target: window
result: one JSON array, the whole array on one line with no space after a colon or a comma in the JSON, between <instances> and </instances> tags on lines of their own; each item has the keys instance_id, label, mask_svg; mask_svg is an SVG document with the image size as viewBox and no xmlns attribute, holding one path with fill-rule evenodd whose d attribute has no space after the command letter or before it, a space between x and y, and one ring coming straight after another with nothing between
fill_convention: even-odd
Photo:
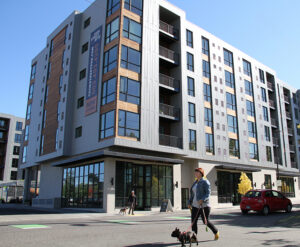
<instances>
[{"instance_id":1,"label":"window","mask_svg":"<svg viewBox=\"0 0 300 247\"><path fill-rule=\"evenodd\" d=\"M53 52L53 38L50 43L49 57L51 57Z\"/></svg>"},{"instance_id":2,"label":"window","mask_svg":"<svg viewBox=\"0 0 300 247\"><path fill-rule=\"evenodd\" d=\"M107 16L109 16L114 13L114 12L120 8L120 0L108 0L107 5Z\"/></svg>"},{"instance_id":3,"label":"window","mask_svg":"<svg viewBox=\"0 0 300 247\"><path fill-rule=\"evenodd\" d=\"M47 76L47 81L50 77L51 71L51 62L48 63Z\"/></svg>"},{"instance_id":4,"label":"window","mask_svg":"<svg viewBox=\"0 0 300 247\"><path fill-rule=\"evenodd\" d=\"M194 83L194 79L190 77L187 77L188 85L188 95L193 96L195 96Z\"/></svg>"},{"instance_id":5,"label":"window","mask_svg":"<svg viewBox=\"0 0 300 247\"><path fill-rule=\"evenodd\" d=\"M45 128L46 124L46 120L47 110L44 109L43 116L42 128Z\"/></svg>"},{"instance_id":6,"label":"window","mask_svg":"<svg viewBox=\"0 0 300 247\"><path fill-rule=\"evenodd\" d=\"M84 22L84 29L88 27L90 24L91 17L87 18Z\"/></svg>"},{"instance_id":7,"label":"window","mask_svg":"<svg viewBox=\"0 0 300 247\"><path fill-rule=\"evenodd\" d=\"M58 146L59 140L58 142L59 129L57 129L56 132L55 145L55 150L58 150Z\"/></svg>"},{"instance_id":8,"label":"window","mask_svg":"<svg viewBox=\"0 0 300 247\"><path fill-rule=\"evenodd\" d=\"M257 144L253 143L249 143L249 158L252 159L258 160L258 153Z\"/></svg>"},{"instance_id":9,"label":"window","mask_svg":"<svg viewBox=\"0 0 300 247\"><path fill-rule=\"evenodd\" d=\"M140 115L136 113L120 110L119 109L118 134L120 136L124 136L136 138L139 140L140 138Z\"/></svg>"},{"instance_id":10,"label":"window","mask_svg":"<svg viewBox=\"0 0 300 247\"><path fill-rule=\"evenodd\" d=\"M86 76L86 69L84 69L80 71L79 80L81 80L85 78Z\"/></svg>"},{"instance_id":11,"label":"window","mask_svg":"<svg viewBox=\"0 0 300 247\"><path fill-rule=\"evenodd\" d=\"M22 129L23 123L18 121L16 123L16 131L22 131Z\"/></svg>"},{"instance_id":12,"label":"window","mask_svg":"<svg viewBox=\"0 0 300 247\"><path fill-rule=\"evenodd\" d=\"M30 103L27 107L26 121L27 119L28 121L31 117L31 105Z\"/></svg>"},{"instance_id":13,"label":"window","mask_svg":"<svg viewBox=\"0 0 300 247\"><path fill-rule=\"evenodd\" d=\"M261 88L261 93L262 101L267 102L267 99L266 92L265 88Z\"/></svg>"},{"instance_id":14,"label":"window","mask_svg":"<svg viewBox=\"0 0 300 247\"><path fill-rule=\"evenodd\" d=\"M263 106L263 116L264 120L268 122L269 120L268 112L268 108Z\"/></svg>"},{"instance_id":15,"label":"window","mask_svg":"<svg viewBox=\"0 0 300 247\"><path fill-rule=\"evenodd\" d=\"M203 75L205 77L210 78L210 63L204 60L202 60Z\"/></svg>"},{"instance_id":16,"label":"window","mask_svg":"<svg viewBox=\"0 0 300 247\"><path fill-rule=\"evenodd\" d=\"M193 33L191 31L187 30L186 31L186 38L187 46L191 47L192 49L193 47Z\"/></svg>"},{"instance_id":17,"label":"window","mask_svg":"<svg viewBox=\"0 0 300 247\"><path fill-rule=\"evenodd\" d=\"M81 50L82 54L86 52L88 49L88 42L87 42L83 45L82 46L82 52Z\"/></svg>"},{"instance_id":18,"label":"window","mask_svg":"<svg viewBox=\"0 0 300 247\"><path fill-rule=\"evenodd\" d=\"M227 108L231 109L232 110L236 111L236 100L235 95L227 92L226 94L226 98Z\"/></svg>"},{"instance_id":19,"label":"window","mask_svg":"<svg viewBox=\"0 0 300 247\"><path fill-rule=\"evenodd\" d=\"M197 150L196 143L196 132L195 130L191 130L190 128L189 133L189 149L192 150L196 151Z\"/></svg>"},{"instance_id":20,"label":"window","mask_svg":"<svg viewBox=\"0 0 300 247\"><path fill-rule=\"evenodd\" d=\"M29 89L28 100L32 99L33 97L34 84L31 84Z\"/></svg>"},{"instance_id":21,"label":"window","mask_svg":"<svg viewBox=\"0 0 300 247\"><path fill-rule=\"evenodd\" d=\"M125 77L121 77L120 80L120 93L119 98L120 100L134 104L140 105L140 82Z\"/></svg>"},{"instance_id":22,"label":"window","mask_svg":"<svg viewBox=\"0 0 300 247\"><path fill-rule=\"evenodd\" d=\"M131 70L135 72L140 73L141 65L141 53L138 51L123 45L122 46L121 63L121 67L126 69Z\"/></svg>"},{"instance_id":23,"label":"window","mask_svg":"<svg viewBox=\"0 0 300 247\"><path fill-rule=\"evenodd\" d=\"M239 141L235 139L229 139L229 152L230 156L239 157Z\"/></svg>"},{"instance_id":24,"label":"window","mask_svg":"<svg viewBox=\"0 0 300 247\"><path fill-rule=\"evenodd\" d=\"M297 120L299 119L298 109L296 108L294 108L294 113L296 121Z\"/></svg>"},{"instance_id":25,"label":"window","mask_svg":"<svg viewBox=\"0 0 300 247\"><path fill-rule=\"evenodd\" d=\"M253 116L254 118L255 114L254 103L250 101L246 100L247 113L249 116Z\"/></svg>"},{"instance_id":26,"label":"window","mask_svg":"<svg viewBox=\"0 0 300 247\"><path fill-rule=\"evenodd\" d=\"M5 127L5 121L1 119L0 120L0 127L6 128Z\"/></svg>"},{"instance_id":27,"label":"window","mask_svg":"<svg viewBox=\"0 0 300 247\"><path fill-rule=\"evenodd\" d=\"M82 97L78 99L77 102L77 109L83 107L84 103L84 97Z\"/></svg>"},{"instance_id":28,"label":"window","mask_svg":"<svg viewBox=\"0 0 300 247\"><path fill-rule=\"evenodd\" d=\"M229 51L225 49L223 49L224 57L224 64L228 65L229 67L233 67L233 56L232 52Z\"/></svg>"},{"instance_id":29,"label":"window","mask_svg":"<svg viewBox=\"0 0 300 247\"><path fill-rule=\"evenodd\" d=\"M248 81L249 80L244 80L245 84L245 93L250 96L253 96L253 87L252 82Z\"/></svg>"},{"instance_id":30,"label":"window","mask_svg":"<svg viewBox=\"0 0 300 247\"><path fill-rule=\"evenodd\" d=\"M17 180L17 171L11 171L11 175L10 179L13 180Z\"/></svg>"},{"instance_id":31,"label":"window","mask_svg":"<svg viewBox=\"0 0 300 247\"><path fill-rule=\"evenodd\" d=\"M116 77L114 77L110 79L104 82L103 81L102 88L102 95L101 104L104 105L109 103L115 101L116 83Z\"/></svg>"},{"instance_id":32,"label":"window","mask_svg":"<svg viewBox=\"0 0 300 247\"><path fill-rule=\"evenodd\" d=\"M191 71L194 71L194 59L193 54L187 52L187 69Z\"/></svg>"},{"instance_id":33,"label":"window","mask_svg":"<svg viewBox=\"0 0 300 247\"><path fill-rule=\"evenodd\" d=\"M24 142L25 141L29 140L28 139L29 133L29 125L26 125L25 130Z\"/></svg>"},{"instance_id":34,"label":"window","mask_svg":"<svg viewBox=\"0 0 300 247\"><path fill-rule=\"evenodd\" d=\"M268 126L264 126L265 140L269 142L270 142L271 138L270 140L270 128Z\"/></svg>"},{"instance_id":35,"label":"window","mask_svg":"<svg viewBox=\"0 0 300 247\"><path fill-rule=\"evenodd\" d=\"M127 9L140 16L142 16L143 10L143 0L125 0L124 6L126 10Z\"/></svg>"},{"instance_id":36,"label":"window","mask_svg":"<svg viewBox=\"0 0 300 247\"><path fill-rule=\"evenodd\" d=\"M203 37L202 38L202 53L208 56L209 56L209 43L208 39L207 39Z\"/></svg>"},{"instance_id":37,"label":"window","mask_svg":"<svg viewBox=\"0 0 300 247\"><path fill-rule=\"evenodd\" d=\"M106 73L117 67L118 46L116 45L109 50L104 53L104 69L103 67L104 73Z\"/></svg>"},{"instance_id":38,"label":"window","mask_svg":"<svg viewBox=\"0 0 300 247\"><path fill-rule=\"evenodd\" d=\"M57 108L57 121L59 121L60 113L61 113L60 108L61 103L59 102L58 101Z\"/></svg>"},{"instance_id":39,"label":"window","mask_svg":"<svg viewBox=\"0 0 300 247\"><path fill-rule=\"evenodd\" d=\"M63 75L60 75L59 82L59 94L61 94L61 91L63 83Z\"/></svg>"},{"instance_id":40,"label":"window","mask_svg":"<svg viewBox=\"0 0 300 247\"><path fill-rule=\"evenodd\" d=\"M213 109L208 108L204 108L204 116L205 126L207 126L212 128L213 126L212 110Z\"/></svg>"},{"instance_id":41,"label":"window","mask_svg":"<svg viewBox=\"0 0 300 247\"><path fill-rule=\"evenodd\" d=\"M61 65L62 69L64 68L65 62L64 64L65 58L65 49L62 54L62 61Z\"/></svg>"},{"instance_id":42,"label":"window","mask_svg":"<svg viewBox=\"0 0 300 247\"><path fill-rule=\"evenodd\" d=\"M4 139L4 132L0 131L0 139Z\"/></svg>"},{"instance_id":43,"label":"window","mask_svg":"<svg viewBox=\"0 0 300 247\"><path fill-rule=\"evenodd\" d=\"M247 61L243 59L243 70L244 74L245 74L251 77L251 64Z\"/></svg>"},{"instance_id":44,"label":"window","mask_svg":"<svg viewBox=\"0 0 300 247\"><path fill-rule=\"evenodd\" d=\"M36 64L37 66L36 62L34 65L33 63L31 70L31 74L30 78L31 80L35 79L36 71Z\"/></svg>"},{"instance_id":45,"label":"window","mask_svg":"<svg viewBox=\"0 0 300 247\"><path fill-rule=\"evenodd\" d=\"M188 103L189 113L189 122L194 123L196 123L195 110L195 104L192 103Z\"/></svg>"},{"instance_id":46,"label":"window","mask_svg":"<svg viewBox=\"0 0 300 247\"><path fill-rule=\"evenodd\" d=\"M12 161L12 167L14 168L18 168L18 165L19 159L13 158Z\"/></svg>"},{"instance_id":47,"label":"window","mask_svg":"<svg viewBox=\"0 0 300 247\"><path fill-rule=\"evenodd\" d=\"M256 138L256 126L255 122L248 121L248 131L249 137Z\"/></svg>"},{"instance_id":48,"label":"window","mask_svg":"<svg viewBox=\"0 0 300 247\"><path fill-rule=\"evenodd\" d=\"M233 133L237 133L238 131L237 118L235 116L227 115L228 131Z\"/></svg>"},{"instance_id":49,"label":"window","mask_svg":"<svg viewBox=\"0 0 300 247\"><path fill-rule=\"evenodd\" d=\"M46 85L45 95L45 99L44 103L46 103L48 99L48 85Z\"/></svg>"},{"instance_id":50,"label":"window","mask_svg":"<svg viewBox=\"0 0 300 247\"><path fill-rule=\"evenodd\" d=\"M109 137L114 136L115 118L115 112L114 110L103 114L101 114L100 119L100 139L108 138Z\"/></svg>"},{"instance_id":51,"label":"window","mask_svg":"<svg viewBox=\"0 0 300 247\"><path fill-rule=\"evenodd\" d=\"M272 186L271 175L266 174L264 175L265 179L265 182L264 183L265 189L272 189Z\"/></svg>"},{"instance_id":52,"label":"window","mask_svg":"<svg viewBox=\"0 0 300 247\"><path fill-rule=\"evenodd\" d=\"M235 82L233 73L231 73L225 70L225 78L226 86L227 86L234 89L235 87Z\"/></svg>"},{"instance_id":53,"label":"window","mask_svg":"<svg viewBox=\"0 0 300 247\"><path fill-rule=\"evenodd\" d=\"M44 135L42 135L41 140L40 153L41 156L43 154L44 140Z\"/></svg>"},{"instance_id":54,"label":"window","mask_svg":"<svg viewBox=\"0 0 300 247\"><path fill-rule=\"evenodd\" d=\"M260 82L265 83L264 71L260 69L259 70L259 74Z\"/></svg>"},{"instance_id":55,"label":"window","mask_svg":"<svg viewBox=\"0 0 300 247\"><path fill-rule=\"evenodd\" d=\"M119 17L118 17L106 25L106 27L105 44L111 43L110 42L119 36Z\"/></svg>"},{"instance_id":56,"label":"window","mask_svg":"<svg viewBox=\"0 0 300 247\"><path fill-rule=\"evenodd\" d=\"M211 86L205 83L203 83L204 99L206 101L211 103Z\"/></svg>"},{"instance_id":57,"label":"window","mask_svg":"<svg viewBox=\"0 0 300 247\"><path fill-rule=\"evenodd\" d=\"M13 155L19 155L20 151L20 147L18 146L14 146L13 151Z\"/></svg>"},{"instance_id":58,"label":"window","mask_svg":"<svg viewBox=\"0 0 300 247\"><path fill-rule=\"evenodd\" d=\"M211 153L215 152L214 151L214 145L213 134L209 134L207 133L205 134L206 138L206 152Z\"/></svg>"},{"instance_id":59,"label":"window","mask_svg":"<svg viewBox=\"0 0 300 247\"><path fill-rule=\"evenodd\" d=\"M142 43L142 31L141 24L130 19L124 16L123 27L123 37L127 38L140 44Z\"/></svg>"},{"instance_id":60,"label":"window","mask_svg":"<svg viewBox=\"0 0 300 247\"><path fill-rule=\"evenodd\" d=\"M271 147L270 146L266 146L266 153L267 161L272 162L272 154Z\"/></svg>"},{"instance_id":61,"label":"window","mask_svg":"<svg viewBox=\"0 0 300 247\"><path fill-rule=\"evenodd\" d=\"M75 131L75 138L78 138L82 136L82 126L80 126L76 128Z\"/></svg>"},{"instance_id":62,"label":"window","mask_svg":"<svg viewBox=\"0 0 300 247\"><path fill-rule=\"evenodd\" d=\"M14 139L15 143L21 143L22 141L22 135L20 134L15 134L15 141Z\"/></svg>"}]
</instances>

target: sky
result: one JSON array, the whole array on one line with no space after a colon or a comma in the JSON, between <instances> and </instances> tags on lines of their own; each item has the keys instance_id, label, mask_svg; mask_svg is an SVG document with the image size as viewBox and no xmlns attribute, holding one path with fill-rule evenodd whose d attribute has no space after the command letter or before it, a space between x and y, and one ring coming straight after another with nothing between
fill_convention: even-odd
<instances>
[{"instance_id":1,"label":"sky","mask_svg":"<svg viewBox=\"0 0 300 247\"><path fill-rule=\"evenodd\" d=\"M300 80L298 75L300 70L300 0L189 0L168 0L173 4L184 10L188 20L204 29L276 71L278 77L295 88L300 89ZM6 1L0 0L0 31L0 112L25 118L31 65L31 61L46 45L46 38L63 20L75 10L83 11L94 1L90 0L53 0L49 1L43 0L12 0Z\"/></svg>"}]
</instances>

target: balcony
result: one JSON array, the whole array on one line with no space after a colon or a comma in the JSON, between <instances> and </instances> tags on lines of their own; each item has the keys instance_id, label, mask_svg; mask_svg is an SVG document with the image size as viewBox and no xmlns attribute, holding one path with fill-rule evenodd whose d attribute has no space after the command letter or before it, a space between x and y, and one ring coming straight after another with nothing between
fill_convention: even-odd
<instances>
[{"instance_id":1,"label":"balcony","mask_svg":"<svg viewBox=\"0 0 300 247\"><path fill-rule=\"evenodd\" d=\"M273 142L273 146L279 146L280 144L279 138L274 137L272 138Z\"/></svg>"},{"instance_id":2,"label":"balcony","mask_svg":"<svg viewBox=\"0 0 300 247\"><path fill-rule=\"evenodd\" d=\"M290 102L289 96L285 95L284 94L284 99L285 103L289 104Z\"/></svg>"},{"instance_id":3,"label":"balcony","mask_svg":"<svg viewBox=\"0 0 300 247\"><path fill-rule=\"evenodd\" d=\"M279 164L282 165L281 159L277 157L274 157L274 162L275 164Z\"/></svg>"},{"instance_id":4,"label":"balcony","mask_svg":"<svg viewBox=\"0 0 300 247\"><path fill-rule=\"evenodd\" d=\"M165 117L169 119L175 120L179 120L180 110L179 108L169 105L160 103L159 108L159 113L161 117Z\"/></svg>"},{"instance_id":5,"label":"balcony","mask_svg":"<svg viewBox=\"0 0 300 247\"><path fill-rule=\"evenodd\" d=\"M182 148L182 139L178 137L174 136L164 135L165 134L160 134L159 137L159 144L161 145L173 147L180 148Z\"/></svg>"},{"instance_id":6,"label":"balcony","mask_svg":"<svg viewBox=\"0 0 300 247\"><path fill-rule=\"evenodd\" d=\"M159 49L159 55L163 58L172 63L177 65L178 63L179 58L178 54L171 50L162 46L160 46Z\"/></svg>"},{"instance_id":7,"label":"balcony","mask_svg":"<svg viewBox=\"0 0 300 247\"><path fill-rule=\"evenodd\" d=\"M291 113L286 111L286 118L289 120L291 120L292 116Z\"/></svg>"},{"instance_id":8,"label":"balcony","mask_svg":"<svg viewBox=\"0 0 300 247\"><path fill-rule=\"evenodd\" d=\"M297 163L297 162L292 161L291 163L291 167L294 168L298 169L296 168L298 168Z\"/></svg>"},{"instance_id":9,"label":"balcony","mask_svg":"<svg viewBox=\"0 0 300 247\"><path fill-rule=\"evenodd\" d=\"M274 87L273 83L269 82L267 82L267 86L269 90L274 91L275 88Z\"/></svg>"},{"instance_id":10,"label":"balcony","mask_svg":"<svg viewBox=\"0 0 300 247\"><path fill-rule=\"evenodd\" d=\"M177 92L179 91L179 80L174 79L174 78L160 73L159 76L159 83L165 87L167 87L167 88Z\"/></svg>"},{"instance_id":11,"label":"balcony","mask_svg":"<svg viewBox=\"0 0 300 247\"><path fill-rule=\"evenodd\" d=\"M288 135L293 136L293 129L291 128L287 128L288 134Z\"/></svg>"},{"instance_id":12,"label":"balcony","mask_svg":"<svg viewBox=\"0 0 300 247\"><path fill-rule=\"evenodd\" d=\"M291 153L295 153L295 145L289 145L289 148Z\"/></svg>"},{"instance_id":13,"label":"balcony","mask_svg":"<svg viewBox=\"0 0 300 247\"><path fill-rule=\"evenodd\" d=\"M160 21L159 26L160 31L164 32L163 33L168 35L169 36L170 36L175 39L178 40L179 35L178 37L179 32L178 29L175 28L171 25L162 21Z\"/></svg>"},{"instance_id":14,"label":"balcony","mask_svg":"<svg viewBox=\"0 0 300 247\"><path fill-rule=\"evenodd\" d=\"M276 106L274 101L273 100L269 100L269 104L270 108L275 109L276 109Z\"/></svg>"},{"instance_id":15,"label":"balcony","mask_svg":"<svg viewBox=\"0 0 300 247\"><path fill-rule=\"evenodd\" d=\"M278 123L276 119L272 118L271 119L271 126L275 128L279 127L278 126Z\"/></svg>"}]
</instances>

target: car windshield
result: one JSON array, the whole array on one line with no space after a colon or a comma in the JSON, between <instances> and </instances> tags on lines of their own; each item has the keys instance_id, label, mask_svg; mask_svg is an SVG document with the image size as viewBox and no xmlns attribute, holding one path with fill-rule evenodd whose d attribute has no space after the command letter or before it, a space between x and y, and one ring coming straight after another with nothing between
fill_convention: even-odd
<instances>
[{"instance_id":1,"label":"car windshield","mask_svg":"<svg viewBox=\"0 0 300 247\"><path fill-rule=\"evenodd\" d=\"M261 192L257 191L248 191L245 195L245 197L252 198L256 197L260 197L261 196Z\"/></svg>"}]
</instances>

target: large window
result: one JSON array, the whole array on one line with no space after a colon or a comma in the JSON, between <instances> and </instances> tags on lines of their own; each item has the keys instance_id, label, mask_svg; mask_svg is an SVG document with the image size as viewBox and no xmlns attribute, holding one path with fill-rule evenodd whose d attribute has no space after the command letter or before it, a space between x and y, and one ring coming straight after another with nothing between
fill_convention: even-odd
<instances>
[{"instance_id":1,"label":"large window","mask_svg":"<svg viewBox=\"0 0 300 247\"><path fill-rule=\"evenodd\" d=\"M248 131L249 137L256 138L257 134L256 133L256 126L255 122L248 121Z\"/></svg>"},{"instance_id":2,"label":"large window","mask_svg":"<svg viewBox=\"0 0 300 247\"><path fill-rule=\"evenodd\" d=\"M265 88L261 88L261 93L262 101L267 102L267 97Z\"/></svg>"},{"instance_id":3,"label":"large window","mask_svg":"<svg viewBox=\"0 0 300 247\"><path fill-rule=\"evenodd\" d=\"M135 72L140 73L141 65L141 53L138 51L123 45L122 46L121 63L121 67L131 70Z\"/></svg>"},{"instance_id":4,"label":"large window","mask_svg":"<svg viewBox=\"0 0 300 247\"><path fill-rule=\"evenodd\" d=\"M16 123L16 130L18 131L22 131L23 123L18 121Z\"/></svg>"},{"instance_id":5,"label":"large window","mask_svg":"<svg viewBox=\"0 0 300 247\"><path fill-rule=\"evenodd\" d=\"M228 131L233 133L237 133L238 131L237 118L235 116L227 115Z\"/></svg>"},{"instance_id":6,"label":"large window","mask_svg":"<svg viewBox=\"0 0 300 247\"><path fill-rule=\"evenodd\" d=\"M14 139L15 143L21 143L22 141L22 135L20 134L15 134L15 141Z\"/></svg>"},{"instance_id":7,"label":"large window","mask_svg":"<svg viewBox=\"0 0 300 247\"><path fill-rule=\"evenodd\" d=\"M19 155L20 153L20 146L14 146L13 149L13 155Z\"/></svg>"},{"instance_id":8,"label":"large window","mask_svg":"<svg viewBox=\"0 0 300 247\"><path fill-rule=\"evenodd\" d=\"M31 117L31 105L30 103L27 107L26 121L27 119L28 121Z\"/></svg>"},{"instance_id":9,"label":"large window","mask_svg":"<svg viewBox=\"0 0 300 247\"><path fill-rule=\"evenodd\" d=\"M124 7L129 10L138 15L142 16L143 10L143 0L125 0Z\"/></svg>"},{"instance_id":10,"label":"large window","mask_svg":"<svg viewBox=\"0 0 300 247\"><path fill-rule=\"evenodd\" d=\"M212 99L211 98L211 86L205 83L203 83L203 90L204 96L204 100L211 103Z\"/></svg>"},{"instance_id":11,"label":"large window","mask_svg":"<svg viewBox=\"0 0 300 247\"><path fill-rule=\"evenodd\" d=\"M115 12L116 10L120 8L120 0L108 0L107 5L107 16L109 16Z\"/></svg>"},{"instance_id":12,"label":"large window","mask_svg":"<svg viewBox=\"0 0 300 247\"><path fill-rule=\"evenodd\" d=\"M189 102L188 104L189 118L189 122L194 123L196 123L195 108L195 104Z\"/></svg>"},{"instance_id":13,"label":"large window","mask_svg":"<svg viewBox=\"0 0 300 247\"><path fill-rule=\"evenodd\" d=\"M245 86L245 93L249 95L249 96L253 96L253 87L252 82L248 81L249 80L244 80Z\"/></svg>"},{"instance_id":14,"label":"large window","mask_svg":"<svg viewBox=\"0 0 300 247\"><path fill-rule=\"evenodd\" d=\"M272 154L271 147L270 146L266 146L266 153L267 161L272 162Z\"/></svg>"},{"instance_id":15,"label":"large window","mask_svg":"<svg viewBox=\"0 0 300 247\"><path fill-rule=\"evenodd\" d=\"M246 100L247 113L249 116L253 116L254 118L255 114L254 103L250 101Z\"/></svg>"},{"instance_id":16,"label":"large window","mask_svg":"<svg viewBox=\"0 0 300 247\"><path fill-rule=\"evenodd\" d=\"M190 77L187 77L188 85L188 95L193 96L195 96L194 81L194 79Z\"/></svg>"},{"instance_id":17,"label":"large window","mask_svg":"<svg viewBox=\"0 0 300 247\"><path fill-rule=\"evenodd\" d=\"M105 113L101 114L100 119L100 139L108 138L109 137L114 136L115 118L115 112L113 109L112 111Z\"/></svg>"},{"instance_id":18,"label":"large window","mask_svg":"<svg viewBox=\"0 0 300 247\"><path fill-rule=\"evenodd\" d=\"M209 56L209 43L208 39L207 39L203 37L202 38L202 53L208 56Z\"/></svg>"},{"instance_id":19,"label":"large window","mask_svg":"<svg viewBox=\"0 0 300 247\"><path fill-rule=\"evenodd\" d=\"M232 52L229 51L225 49L223 49L224 55L224 64L229 65L227 66L233 67L233 56Z\"/></svg>"},{"instance_id":20,"label":"large window","mask_svg":"<svg viewBox=\"0 0 300 247\"><path fill-rule=\"evenodd\" d=\"M191 130L190 128L189 133L189 149L192 150L196 151L197 150L196 141L196 130Z\"/></svg>"},{"instance_id":21,"label":"large window","mask_svg":"<svg viewBox=\"0 0 300 247\"><path fill-rule=\"evenodd\" d=\"M260 69L259 70L259 74L260 82L265 83L264 71Z\"/></svg>"},{"instance_id":22,"label":"large window","mask_svg":"<svg viewBox=\"0 0 300 247\"><path fill-rule=\"evenodd\" d=\"M80 126L76 128L75 131L75 138L78 138L82 136L82 126Z\"/></svg>"},{"instance_id":23,"label":"large window","mask_svg":"<svg viewBox=\"0 0 300 247\"><path fill-rule=\"evenodd\" d=\"M130 112L121 110L119 110L118 130L118 135L120 136L124 136L136 138L139 140L140 138L140 115L137 113Z\"/></svg>"},{"instance_id":24,"label":"large window","mask_svg":"<svg viewBox=\"0 0 300 247\"><path fill-rule=\"evenodd\" d=\"M214 145L213 134L209 134L208 133L204 134L206 135L206 152L210 153L214 153Z\"/></svg>"},{"instance_id":25,"label":"large window","mask_svg":"<svg viewBox=\"0 0 300 247\"><path fill-rule=\"evenodd\" d=\"M121 77L120 80L120 93L119 98L120 100L135 104L140 105L140 82L125 77Z\"/></svg>"},{"instance_id":26,"label":"large window","mask_svg":"<svg viewBox=\"0 0 300 247\"><path fill-rule=\"evenodd\" d=\"M33 98L34 84L33 82L30 86L29 90L28 99L29 100Z\"/></svg>"},{"instance_id":27,"label":"large window","mask_svg":"<svg viewBox=\"0 0 300 247\"><path fill-rule=\"evenodd\" d=\"M204 77L210 78L210 63L204 60L202 60L202 64L203 74Z\"/></svg>"},{"instance_id":28,"label":"large window","mask_svg":"<svg viewBox=\"0 0 300 247\"><path fill-rule=\"evenodd\" d=\"M225 70L225 78L226 86L227 86L234 89L235 87L235 82L233 73L231 73Z\"/></svg>"},{"instance_id":29,"label":"large window","mask_svg":"<svg viewBox=\"0 0 300 247\"><path fill-rule=\"evenodd\" d=\"M102 88L102 95L101 104L104 105L109 103L115 101L116 83L116 77L114 77L110 79L104 82L103 81Z\"/></svg>"},{"instance_id":30,"label":"large window","mask_svg":"<svg viewBox=\"0 0 300 247\"><path fill-rule=\"evenodd\" d=\"M187 69L191 71L194 71L194 59L193 54L187 52Z\"/></svg>"},{"instance_id":31,"label":"large window","mask_svg":"<svg viewBox=\"0 0 300 247\"><path fill-rule=\"evenodd\" d=\"M69 168L65 168L63 175L62 198L62 206L65 207L91 208L103 208L104 181L104 162L98 162L91 164Z\"/></svg>"},{"instance_id":32,"label":"large window","mask_svg":"<svg viewBox=\"0 0 300 247\"><path fill-rule=\"evenodd\" d=\"M29 136L29 125L26 125L25 130L24 142L25 141L27 141Z\"/></svg>"},{"instance_id":33,"label":"large window","mask_svg":"<svg viewBox=\"0 0 300 247\"><path fill-rule=\"evenodd\" d=\"M249 143L249 155L250 159L253 159L258 160L258 153L257 144L253 143Z\"/></svg>"},{"instance_id":34,"label":"large window","mask_svg":"<svg viewBox=\"0 0 300 247\"><path fill-rule=\"evenodd\" d=\"M12 161L12 167L14 168L18 168L18 165L19 159L13 158ZM23 152L23 154L24 154L24 153Z\"/></svg>"},{"instance_id":35,"label":"large window","mask_svg":"<svg viewBox=\"0 0 300 247\"><path fill-rule=\"evenodd\" d=\"M245 74L251 77L251 64L247 61L243 59L243 68L244 74Z\"/></svg>"},{"instance_id":36,"label":"large window","mask_svg":"<svg viewBox=\"0 0 300 247\"><path fill-rule=\"evenodd\" d=\"M132 20L127 17L124 16L123 27L123 37L127 38L136 42L140 44L142 43L142 31L141 24L136 22Z\"/></svg>"},{"instance_id":37,"label":"large window","mask_svg":"<svg viewBox=\"0 0 300 247\"><path fill-rule=\"evenodd\" d=\"M11 171L11 175L10 179L13 180L17 180L17 171Z\"/></svg>"},{"instance_id":38,"label":"large window","mask_svg":"<svg viewBox=\"0 0 300 247\"><path fill-rule=\"evenodd\" d=\"M106 25L106 33L105 44L107 44L111 42L113 40L119 36L119 17L118 17Z\"/></svg>"},{"instance_id":39,"label":"large window","mask_svg":"<svg viewBox=\"0 0 300 247\"><path fill-rule=\"evenodd\" d=\"M270 142L271 138L270 140L270 128L268 126L264 126L265 140L269 142Z\"/></svg>"},{"instance_id":40,"label":"large window","mask_svg":"<svg viewBox=\"0 0 300 247\"><path fill-rule=\"evenodd\" d=\"M187 46L191 47L192 49L193 47L193 33L191 31L187 30L186 31L186 38Z\"/></svg>"},{"instance_id":41,"label":"large window","mask_svg":"<svg viewBox=\"0 0 300 247\"><path fill-rule=\"evenodd\" d=\"M109 50L104 53L104 68L103 66L104 73L106 73L117 67L117 62L118 50L118 46L116 45Z\"/></svg>"},{"instance_id":42,"label":"large window","mask_svg":"<svg viewBox=\"0 0 300 247\"><path fill-rule=\"evenodd\" d=\"M33 66L32 64L31 73L30 79L32 80L35 79L36 71L36 64L37 66L36 62Z\"/></svg>"},{"instance_id":43,"label":"large window","mask_svg":"<svg viewBox=\"0 0 300 247\"><path fill-rule=\"evenodd\" d=\"M265 182L264 183L265 189L272 189L272 184L271 175L266 174L264 175L265 179Z\"/></svg>"},{"instance_id":44,"label":"large window","mask_svg":"<svg viewBox=\"0 0 300 247\"><path fill-rule=\"evenodd\" d=\"M231 109L235 111L236 111L236 100L235 95L227 92L226 94L226 98L227 108Z\"/></svg>"},{"instance_id":45,"label":"large window","mask_svg":"<svg viewBox=\"0 0 300 247\"><path fill-rule=\"evenodd\" d=\"M230 156L239 157L239 141L235 139L229 139L229 152Z\"/></svg>"},{"instance_id":46,"label":"large window","mask_svg":"<svg viewBox=\"0 0 300 247\"><path fill-rule=\"evenodd\" d=\"M281 192L286 196L291 197L295 197L294 180L294 178L288 177L279 177L279 181L280 180L282 181Z\"/></svg>"},{"instance_id":47,"label":"large window","mask_svg":"<svg viewBox=\"0 0 300 247\"><path fill-rule=\"evenodd\" d=\"M208 108L205 107L204 110L204 116L205 126L212 127L213 127L213 120L212 113L212 109Z\"/></svg>"},{"instance_id":48,"label":"large window","mask_svg":"<svg viewBox=\"0 0 300 247\"><path fill-rule=\"evenodd\" d=\"M264 120L268 122L269 120L268 112L268 108L263 106L262 108L263 110L263 116Z\"/></svg>"}]
</instances>

